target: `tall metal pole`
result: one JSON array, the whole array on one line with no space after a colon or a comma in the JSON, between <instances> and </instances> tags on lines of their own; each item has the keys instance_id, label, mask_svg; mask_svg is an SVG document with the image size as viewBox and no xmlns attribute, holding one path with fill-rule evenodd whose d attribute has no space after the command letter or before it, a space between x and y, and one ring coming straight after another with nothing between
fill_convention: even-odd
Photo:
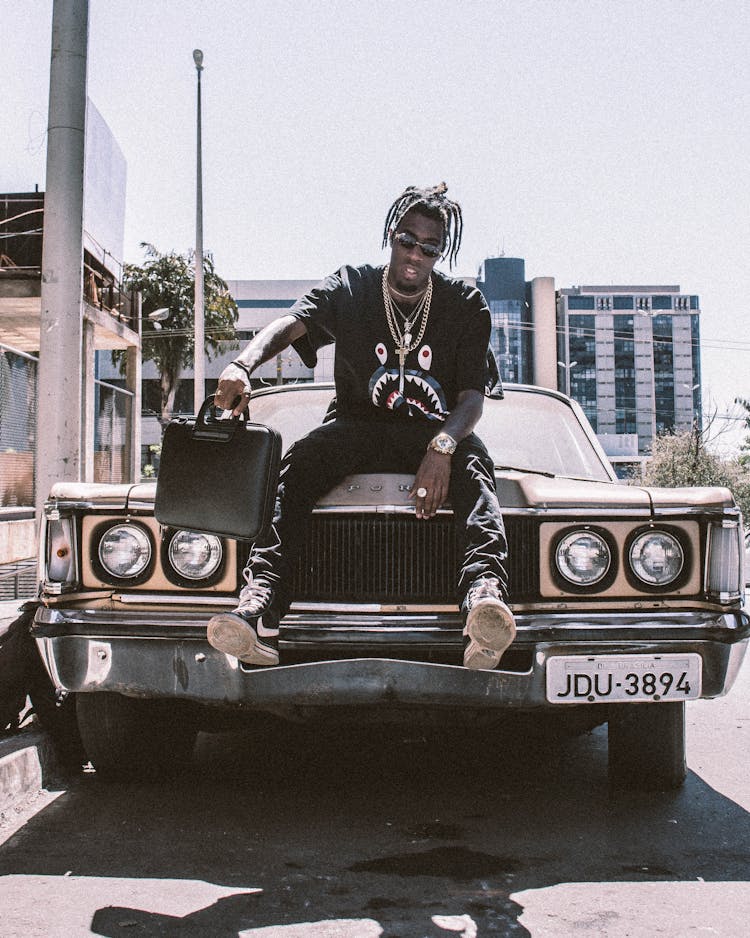
<instances>
[{"instance_id":1,"label":"tall metal pole","mask_svg":"<svg viewBox=\"0 0 750 938\"><path fill-rule=\"evenodd\" d=\"M40 334L38 383L37 448L35 471L35 498L38 516L52 484L60 480L79 481L83 479L85 438L83 412L83 331L82 300L83 259L83 200L88 22L88 0L55 0L53 7L43 249L42 258Z\"/></svg>"},{"instance_id":2,"label":"tall metal pole","mask_svg":"<svg viewBox=\"0 0 750 938\"><path fill-rule=\"evenodd\" d=\"M201 100L201 73L203 69L203 52L197 48L193 53L197 76L197 150L196 173L196 235L195 260L194 332L195 341L194 356L194 411L197 415L205 396L205 342L204 317L203 231L202 180Z\"/></svg>"}]
</instances>

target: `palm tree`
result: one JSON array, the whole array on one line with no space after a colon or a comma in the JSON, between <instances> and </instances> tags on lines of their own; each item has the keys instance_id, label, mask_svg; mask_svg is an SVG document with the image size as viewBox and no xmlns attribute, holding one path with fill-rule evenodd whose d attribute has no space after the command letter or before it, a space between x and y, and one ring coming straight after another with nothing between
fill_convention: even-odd
<instances>
[{"instance_id":1,"label":"palm tree","mask_svg":"<svg viewBox=\"0 0 750 938\"><path fill-rule=\"evenodd\" d=\"M190 367L194 360L194 256L192 252L181 254L175 252L161 253L151 244L145 242L141 244L147 258L142 266L126 264L123 278L126 289L140 292L142 297L143 333L143 360L154 362L159 373L160 389L160 422L164 428L172 417L175 396L184 369ZM237 305L230 295L225 281L216 274L211 254L204 256L205 349L209 358L220 349L220 343L236 340L235 326L238 316ZM148 319L148 312L167 307L170 312L167 327L163 329Z\"/></svg>"}]
</instances>

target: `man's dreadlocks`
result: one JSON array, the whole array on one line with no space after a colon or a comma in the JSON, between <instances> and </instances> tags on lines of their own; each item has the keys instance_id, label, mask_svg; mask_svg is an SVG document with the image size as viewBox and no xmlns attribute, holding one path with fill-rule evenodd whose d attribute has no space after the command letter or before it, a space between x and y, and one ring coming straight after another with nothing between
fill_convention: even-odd
<instances>
[{"instance_id":1,"label":"man's dreadlocks","mask_svg":"<svg viewBox=\"0 0 750 938\"><path fill-rule=\"evenodd\" d=\"M447 253L450 268L452 268L460 247L463 223L460 205L446 198L447 185L443 182L434 187L422 189L412 186L407 188L392 204L386 217L383 235L383 247L387 247L390 231L395 231L408 211L415 210L428 217L438 219L443 227L443 237L442 250Z\"/></svg>"}]
</instances>

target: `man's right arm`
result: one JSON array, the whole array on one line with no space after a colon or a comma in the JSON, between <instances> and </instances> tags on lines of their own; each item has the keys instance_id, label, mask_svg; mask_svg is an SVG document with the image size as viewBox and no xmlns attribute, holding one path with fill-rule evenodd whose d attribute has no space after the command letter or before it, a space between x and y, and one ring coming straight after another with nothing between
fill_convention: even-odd
<instances>
[{"instance_id":1,"label":"man's right arm","mask_svg":"<svg viewBox=\"0 0 750 938\"><path fill-rule=\"evenodd\" d=\"M250 398L249 376L261 365L273 358L306 333L306 328L303 322L294 316L286 315L275 320L259 332L245 347L234 361L240 364L231 363L221 372L214 400L215 406L227 409L233 408L231 413L236 416L244 412ZM234 402L239 397L240 401L233 407Z\"/></svg>"}]
</instances>

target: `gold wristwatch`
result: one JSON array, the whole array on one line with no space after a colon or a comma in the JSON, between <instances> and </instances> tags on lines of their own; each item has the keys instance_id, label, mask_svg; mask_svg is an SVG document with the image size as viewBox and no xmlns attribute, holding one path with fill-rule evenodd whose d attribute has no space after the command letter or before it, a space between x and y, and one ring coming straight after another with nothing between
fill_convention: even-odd
<instances>
[{"instance_id":1,"label":"gold wristwatch","mask_svg":"<svg viewBox=\"0 0 750 938\"><path fill-rule=\"evenodd\" d=\"M447 455L452 455L455 451L457 447L457 441L447 433L441 432L430 440L428 447L439 453Z\"/></svg>"}]
</instances>

